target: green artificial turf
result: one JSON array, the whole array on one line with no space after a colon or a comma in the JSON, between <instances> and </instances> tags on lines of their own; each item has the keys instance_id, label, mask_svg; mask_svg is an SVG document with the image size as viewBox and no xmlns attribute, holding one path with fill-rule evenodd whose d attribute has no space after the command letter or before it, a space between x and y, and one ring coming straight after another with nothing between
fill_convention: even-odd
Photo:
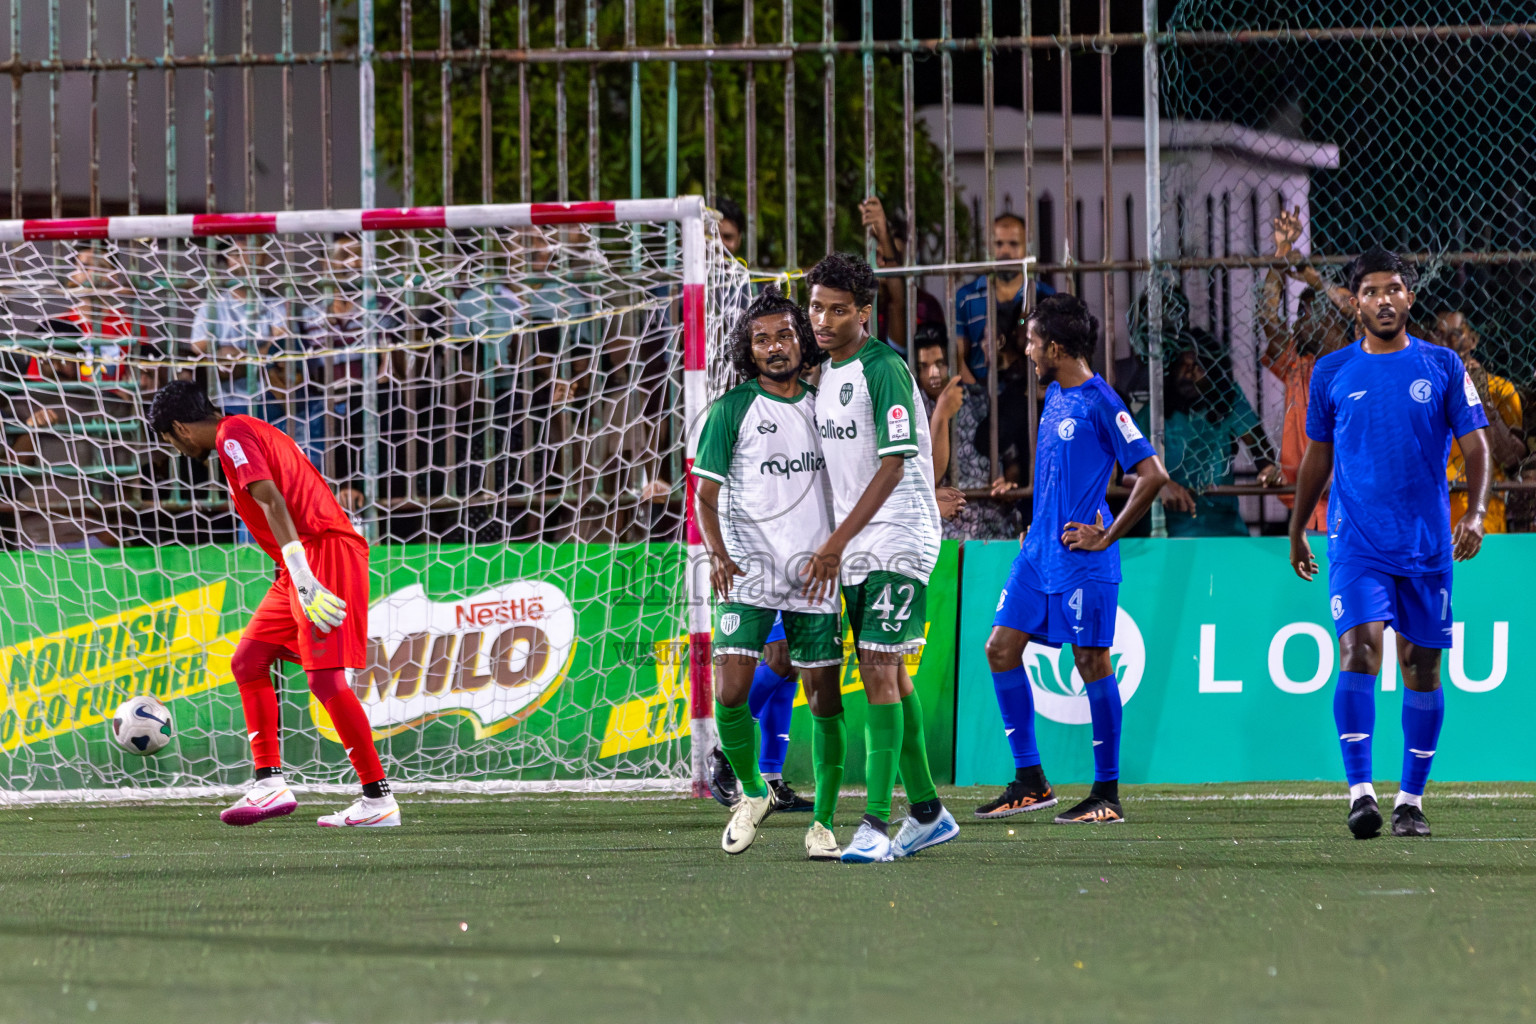
<instances>
[{"instance_id":1,"label":"green artificial turf","mask_svg":"<svg viewBox=\"0 0 1536 1024\"><path fill-rule=\"evenodd\" d=\"M1484 798L1429 797L1434 839L1352 841L1343 828L1343 800L1230 799L1268 792L1332 793L1302 785L1127 790L1125 825L1054 827L1043 813L984 823L967 820L984 791L945 791L963 826L959 840L905 862L864 867L803 861L804 814L770 817L755 847L735 859L717 849L725 812L712 802L682 799L542 796L491 800L404 797L406 827L394 830L318 830L313 816L339 802L307 800L293 817L237 831L217 822L215 804L29 807L0 810L0 1021L820 1021L1310 1021L1525 1020L1536 1010L1536 794L1529 785L1438 787ZM845 794L841 819L851 826L863 799Z\"/></svg>"}]
</instances>

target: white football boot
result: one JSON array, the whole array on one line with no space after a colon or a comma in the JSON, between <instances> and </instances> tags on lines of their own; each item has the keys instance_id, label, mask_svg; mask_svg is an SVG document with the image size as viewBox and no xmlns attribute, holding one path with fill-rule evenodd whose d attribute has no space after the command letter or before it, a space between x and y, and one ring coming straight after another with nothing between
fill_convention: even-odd
<instances>
[{"instance_id":1,"label":"white football boot","mask_svg":"<svg viewBox=\"0 0 1536 1024\"><path fill-rule=\"evenodd\" d=\"M842 855L833 832L820 822L813 821L805 836L806 857L810 860L838 861Z\"/></svg>"},{"instance_id":2,"label":"white football boot","mask_svg":"<svg viewBox=\"0 0 1536 1024\"><path fill-rule=\"evenodd\" d=\"M233 826L248 826L270 818L292 814L298 802L280 774L255 782L241 798L220 813L220 821Z\"/></svg>"},{"instance_id":3,"label":"white football boot","mask_svg":"<svg viewBox=\"0 0 1536 1024\"><path fill-rule=\"evenodd\" d=\"M845 863L871 863L888 862L893 859L891 839L866 822L862 822L848 845L844 848L840 860Z\"/></svg>"},{"instance_id":4,"label":"white football boot","mask_svg":"<svg viewBox=\"0 0 1536 1024\"><path fill-rule=\"evenodd\" d=\"M392 793L379 798L360 797L345 810L318 817L317 824L323 827L393 827L401 825L400 809Z\"/></svg>"},{"instance_id":5,"label":"white football boot","mask_svg":"<svg viewBox=\"0 0 1536 1024\"><path fill-rule=\"evenodd\" d=\"M920 823L913 815L905 818L892 844L893 857L900 858L910 856L921 850L950 841L958 836L959 831L957 823L946 807L935 820L927 824Z\"/></svg>"},{"instance_id":6,"label":"white football boot","mask_svg":"<svg viewBox=\"0 0 1536 1024\"><path fill-rule=\"evenodd\" d=\"M754 841L758 827L775 808L775 798L771 788L763 797L752 797L743 793L734 806L731 817L722 836L722 849L729 854L739 854L745 851Z\"/></svg>"}]
</instances>

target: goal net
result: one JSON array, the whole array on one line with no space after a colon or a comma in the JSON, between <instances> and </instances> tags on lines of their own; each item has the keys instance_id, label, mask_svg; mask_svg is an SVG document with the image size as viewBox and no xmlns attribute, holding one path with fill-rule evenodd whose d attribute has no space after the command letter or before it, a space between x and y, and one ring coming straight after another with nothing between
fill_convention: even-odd
<instances>
[{"instance_id":1,"label":"goal net","mask_svg":"<svg viewBox=\"0 0 1536 1024\"><path fill-rule=\"evenodd\" d=\"M690 572L689 426L707 397L705 358L750 296L745 267L726 252L701 199L0 222L0 658L0 789L33 794L114 789L233 786L249 777L249 748L229 658L274 569L234 516L216 459L195 464L147 433L143 415L155 389L174 377L202 381L221 410L271 421L296 439L371 542L372 591L366 668L350 673L391 776L407 783L479 786L682 785L697 779L712 735L707 647L704 571ZM280 678L286 771L300 785L349 784L352 772L330 721L291 665ZM123 699L154 693L173 711L176 740L155 756L133 756L111 741L110 715Z\"/></svg>"}]
</instances>

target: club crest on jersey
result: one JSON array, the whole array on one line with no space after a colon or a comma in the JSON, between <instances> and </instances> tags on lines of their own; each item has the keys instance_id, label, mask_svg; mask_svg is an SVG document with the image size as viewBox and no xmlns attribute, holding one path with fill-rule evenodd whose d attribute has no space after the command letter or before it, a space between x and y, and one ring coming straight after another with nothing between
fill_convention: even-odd
<instances>
[{"instance_id":1,"label":"club crest on jersey","mask_svg":"<svg viewBox=\"0 0 1536 1024\"><path fill-rule=\"evenodd\" d=\"M728 635L733 634L739 626L741 621L739 614L732 612L724 614L721 618L720 625L722 632Z\"/></svg>"},{"instance_id":2,"label":"club crest on jersey","mask_svg":"<svg viewBox=\"0 0 1536 1024\"><path fill-rule=\"evenodd\" d=\"M1127 411L1122 410L1115 416L1115 422L1123 437L1128 443L1143 439L1143 435L1131 416Z\"/></svg>"},{"instance_id":3,"label":"club crest on jersey","mask_svg":"<svg viewBox=\"0 0 1536 1024\"><path fill-rule=\"evenodd\" d=\"M1427 403L1431 401L1433 390L1433 385L1429 380L1421 378L1414 381L1410 386L1409 391L1414 400L1420 403Z\"/></svg>"},{"instance_id":4,"label":"club crest on jersey","mask_svg":"<svg viewBox=\"0 0 1536 1024\"><path fill-rule=\"evenodd\" d=\"M1075 419L1068 417L1059 422L1056 432L1059 438L1066 441L1071 441L1075 434L1076 424Z\"/></svg>"},{"instance_id":5,"label":"club crest on jersey","mask_svg":"<svg viewBox=\"0 0 1536 1024\"><path fill-rule=\"evenodd\" d=\"M238 441L234 439L229 439L224 442L223 448L226 455L231 461L232 465L237 468L248 464L248 459Z\"/></svg>"},{"instance_id":6,"label":"club crest on jersey","mask_svg":"<svg viewBox=\"0 0 1536 1024\"><path fill-rule=\"evenodd\" d=\"M887 423L888 435L892 441L906 440L910 438L911 423L905 409L900 406L892 406L887 413Z\"/></svg>"},{"instance_id":7,"label":"club crest on jersey","mask_svg":"<svg viewBox=\"0 0 1536 1024\"><path fill-rule=\"evenodd\" d=\"M840 403L844 406L848 405L853 396L854 388L852 383L844 383L840 389L839 394Z\"/></svg>"}]
</instances>

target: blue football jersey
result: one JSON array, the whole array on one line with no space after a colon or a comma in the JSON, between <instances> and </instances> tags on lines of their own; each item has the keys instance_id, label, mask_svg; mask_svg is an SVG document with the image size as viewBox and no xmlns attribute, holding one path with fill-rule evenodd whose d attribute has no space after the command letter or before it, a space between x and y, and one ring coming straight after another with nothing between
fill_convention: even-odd
<instances>
[{"instance_id":1,"label":"blue football jersey","mask_svg":"<svg viewBox=\"0 0 1536 1024\"><path fill-rule=\"evenodd\" d=\"M1452 541L1446 468L1452 440L1488 425L1483 405L1457 353L1410 336L1406 349L1390 354L1367 354L1361 341L1317 360L1311 380L1307 424L1308 438L1334 444L1333 477L1328 513L1329 557L1332 563L1361 565L1396 575L1424 575L1452 568Z\"/></svg>"},{"instance_id":2,"label":"blue football jersey","mask_svg":"<svg viewBox=\"0 0 1536 1024\"><path fill-rule=\"evenodd\" d=\"M1079 386L1066 389L1053 382L1047 392L1039 428L1034 476L1033 519L1021 553L1034 567L1045 592L1058 593L1088 581L1119 583L1121 576L1117 545L1098 552L1072 551L1060 541L1067 522L1093 523L1097 514L1102 513L1106 529L1114 522L1105 495L1115 463L1129 469L1156 452L1115 392L1097 374Z\"/></svg>"}]
</instances>

